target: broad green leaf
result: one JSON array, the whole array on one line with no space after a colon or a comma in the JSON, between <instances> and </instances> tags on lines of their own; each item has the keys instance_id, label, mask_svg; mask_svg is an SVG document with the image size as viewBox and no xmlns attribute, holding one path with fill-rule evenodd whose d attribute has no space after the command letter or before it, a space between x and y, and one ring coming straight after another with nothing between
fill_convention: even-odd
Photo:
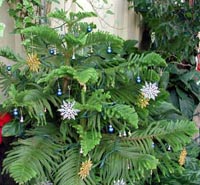
<instances>
[{"instance_id":1,"label":"broad green leaf","mask_svg":"<svg viewBox=\"0 0 200 185\"><path fill-rule=\"evenodd\" d=\"M24 128L23 124L18 121L13 121L9 123L7 123L7 124L3 126L2 133L2 134L4 137L17 136L21 135L24 130Z\"/></svg>"},{"instance_id":2,"label":"broad green leaf","mask_svg":"<svg viewBox=\"0 0 200 185\"><path fill-rule=\"evenodd\" d=\"M80 143L81 141L81 146L83 151L83 155L86 156L93 148L94 150L94 147L100 143L102 137L100 132L92 131L85 131L81 125L77 125L79 126L74 126L77 130L80 135L81 140Z\"/></svg>"},{"instance_id":3,"label":"broad green leaf","mask_svg":"<svg viewBox=\"0 0 200 185\"><path fill-rule=\"evenodd\" d=\"M98 79L98 75L97 71L93 68L88 68L86 69L81 71L77 71L76 76L75 74L74 78L77 79L80 84L85 84L90 81L92 83L96 83Z\"/></svg>"},{"instance_id":4,"label":"broad green leaf","mask_svg":"<svg viewBox=\"0 0 200 185\"><path fill-rule=\"evenodd\" d=\"M141 63L143 66L150 66L155 67L153 66L161 67L165 67L167 66L166 62L159 54L155 53L151 52L153 53L150 53L145 56L144 57Z\"/></svg>"}]
</instances>

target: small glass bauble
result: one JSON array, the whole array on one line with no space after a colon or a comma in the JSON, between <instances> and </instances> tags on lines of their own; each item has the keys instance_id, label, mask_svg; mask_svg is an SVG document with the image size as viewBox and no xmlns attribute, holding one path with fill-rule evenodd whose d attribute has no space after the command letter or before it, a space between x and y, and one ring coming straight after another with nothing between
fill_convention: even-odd
<instances>
[{"instance_id":1,"label":"small glass bauble","mask_svg":"<svg viewBox=\"0 0 200 185\"><path fill-rule=\"evenodd\" d=\"M108 46L107 51L108 54L111 54L112 53L112 49L111 46Z\"/></svg>"},{"instance_id":2,"label":"small glass bauble","mask_svg":"<svg viewBox=\"0 0 200 185\"><path fill-rule=\"evenodd\" d=\"M108 131L109 133L113 133L114 131L114 127L113 129L112 125L109 125L108 127Z\"/></svg>"},{"instance_id":3,"label":"small glass bauble","mask_svg":"<svg viewBox=\"0 0 200 185\"><path fill-rule=\"evenodd\" d=\"M14 108L13 113L14 116L17 116L19 113L17 108Z\"/></svg>"},{"instance_id":4,"label":"small glass bauble","mask_svg":"<svg viewBox=\"0 0 200 185\"><path fill-rule=\"evenodd\" d=\"M87 31L88 33L92 31L92 27L89 25L88 24Z\"/></svg>"},{"instance_id":5,"label":"small glass bauble","mask_svg":"<svg viewBox=\"0 0 200 185\"><path fill-rule=\"evenodd\" d=\"M61 88L58 88L57 92L57 96L61 96L62 95L62 91Z\"/></svg>"},{"instance_id":6,"label":"small glass bauble","mask_svg":"<svg viewBox=\"0 0 200 185\"><path fill-rule=\"evenodd\" d=\"M141 83L142 81L141 77L139 76L137 76L136 79L136 83Z\"/></svg>"}]
</instances>

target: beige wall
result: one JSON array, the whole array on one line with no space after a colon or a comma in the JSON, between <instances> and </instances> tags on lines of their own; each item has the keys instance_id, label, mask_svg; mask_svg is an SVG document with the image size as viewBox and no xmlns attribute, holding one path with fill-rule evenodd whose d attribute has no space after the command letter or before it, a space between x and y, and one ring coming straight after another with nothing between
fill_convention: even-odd
<instances>
[{"instance_id":1,"label":"beige wall","mask_svg":"<svg viewBox=\"0 0 200 185\"><path fill-rule=\"evenodd\" d=\"M86 21L94 22L97 26L97 29L107 31L117 35L125 39L132 39L139 40L140 36L140 32L139 25L140 17L133 12L133 10L128 10L128 4L126 0L109 0L109 4L103 6L103 0L82 0L78 0L78 1L85 11L96 11L99 17L97 18L93 18ZM6 26L4 33L4 37L0 37L0 48L8 46L10 47L18 53L24 53L20 43L20 35L15 35L11 33L13 31L14 25L12 18L9 17L8 12L8 5L4 2L2 7L0 7L0 22L3 22ZM57 7L64 8L67 10L71 10L77 12L81 9L76 5L72 5L71 2L73 0L60 0L60 5L56 4L52 4L52 11ZM105 13L109 8L114 14L112 15ZM4 59L0 58L0 61L4 61ZM93 8L91 5L90 1L92 2ZM52 24L56 24L55 22Z\"/></svg>"},{"instance_id":2,"label":"beige wall","mask_svg":"<svg viewBox=\"0 0 200 185\"><path fill-rule=\"evenodd\" d=\"M108 5L102 5L103 0L78 0L78 1L85 11L96 11L99 17L98 18L94 18L87 20L96 24L98 29L110 32L119 36L125 39L133 39L138 40L140 36L140 30L138 26L139 24L140 17L131 10L128 11L128 4L126 0L110 0ZM8 5L4 2L3 6L0 9L0 22L3 22L6 26L4 33L4 37L0 37L0 48L9 46L8 47L12 48L16 53L24 54L23 49L20 43L20 35L15 35L11 33L14 28L14 24L13 19L9 17L8 12ZM77 5L72 5L71 2L73 0L60 0L60 7L69 10L69 9L77 13L80 9ZM12 64L11 61L6 60L0 56L0 62L3 62L9 65ZM52 4L52 12L59 5L57 4ZM112 15L105 13L109 8L114 14ZM0 103L3 96L0 90ZM92 2L93 8L89 2ZM53 25L57 24L54 21Z\"/></svg>"},{"instance_id":3,"label":"beige wall","mask_svg":"<svg viewBox=\"0 0 200 185\"><path fill-rule=\"evenodd\" d=\"M139 26L140 20L140 16L136 14L133 10L128 10L128 2L125 0L109 0L107 4L103 4L103 0L78 0L77 2L82 6L85 11L94 11L98 14L98 18L94 18L86 20L93 22L97 25L97 29L107 31L117 35L125 39L132 39L139 40L140 38L140 30ZM65 2L62 0L60 2L60 8L62 8L66 10L71 10L75 12L77 12L81 10L78 5L72 5L72 0L67 0L69 1ZM59 6L57 4L53 4L52 7L52 11ZM113 12L113 16L105 12L109 10ZM52 25L56 25L55 21Z\"/></svg>"},{"instance_id":4,"label":"beige wall","mask_svg":"<svg viewBox=\"0 0 200 185\"><path fill-rule=\"evenodd\" d=\"M4 36L2 37L0 37L0 48L5 47L9 47L11 48L18 53L22 53L22 48L20 42L20 37L21 36L12 34L12 32L14 28L14 24L13 19L9 17L8 12L8 7L7 3L3 3L2 7L0 7L0 22L3 22L6 26L4 32ZM0 61L3 62L1 61L9 63L11 62L4 60L4 58L0 57Z\"/></svg>"}]
</instances>

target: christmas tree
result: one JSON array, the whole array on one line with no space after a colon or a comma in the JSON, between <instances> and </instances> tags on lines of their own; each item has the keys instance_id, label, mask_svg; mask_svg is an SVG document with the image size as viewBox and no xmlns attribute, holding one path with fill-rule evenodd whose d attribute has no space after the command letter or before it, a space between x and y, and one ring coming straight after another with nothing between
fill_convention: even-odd
<instances>
[{"instance_id":1,"label":"christmas tree","mask_svg":"<svg viewBox=\"0 0 200 185\"><path fill-rule=\"evenodd\" d=\"M8 152L3 164L3 173L8 173L18 184L22 184L91 185L103 185L144 184L155 176L159 182L159 174L167 175L176 171L182 171L187 152L185 147L191 140L196 131L195 124L184 117L169 101L169 95L166 88L167 83L162 75L167 65L164 59L158 54L153 52L141 53L133 46L135 42L130 40L126 41L107 32L99 31L93 23L84 22L85 18L96 16L93 12L80 12L76 13L58 10L48 14L48 19L57 19L62 22L59 27L53 28L46 24L40 24L26 27L21 30L24 38L23 43L28 54L25 58L6 48L0 49L0 55L15 62L11 67L1 63L0 73L1 85L6 96L1 112L10 112L14 118L2 128L3 136L15 136L16 140L12 143L12 149Z\"/></svg>"}]
</instances>

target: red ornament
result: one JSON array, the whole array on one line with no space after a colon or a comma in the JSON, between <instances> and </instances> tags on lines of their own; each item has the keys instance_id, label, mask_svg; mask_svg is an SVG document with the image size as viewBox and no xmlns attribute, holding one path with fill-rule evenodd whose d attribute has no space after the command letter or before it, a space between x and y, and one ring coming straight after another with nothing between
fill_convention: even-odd
<instances>
[{"instance_id":1,"label":"red ornament","mask_svg":"<svg viewBox=\"0 0 200 185\"><path fill-rule=\"evenodd\" d=\"M196 70L199 71L200 71L200 53L198 53L198 55L196 57Z\"/></svg>"},{"instance_id":2,"label":"red ornament","mask_svg":"<svg viewBox=\"0 0 200 185\"><path fill-rule=\"evenodd\" d=\"M8 113L0 113L0 145L2 142L2 128L6 123L10 122L12 118L10 114Z\"/></svg>"},{"instance_id":3,"label":"red ornament","mask_svg":"<svg viewBox=\"0 0 200 185\"><path fill-rule=\"evenodd\" d=\"M191 8L194 4L194 0L189 0L189 6L191 6Z\"/></svg>"}]
</instances>

